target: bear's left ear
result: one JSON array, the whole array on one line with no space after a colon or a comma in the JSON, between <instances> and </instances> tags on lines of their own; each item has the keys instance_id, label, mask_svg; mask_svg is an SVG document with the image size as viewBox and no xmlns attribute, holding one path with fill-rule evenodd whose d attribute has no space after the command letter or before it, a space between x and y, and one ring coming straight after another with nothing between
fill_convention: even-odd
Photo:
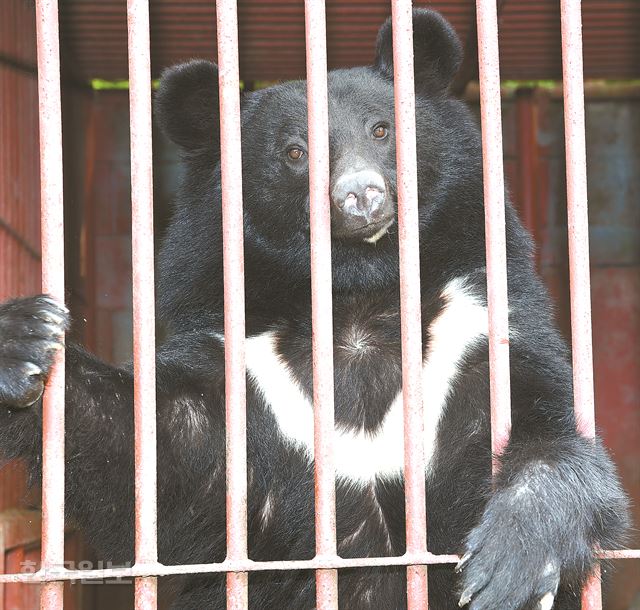
<instances>
[{"instance_id":1,"label":"bear's left ear","mask_svg":"<svg viewBox=\"0 0 640 610\"><path fill-rule=\"evenodd\" d=\"M458 71L463 55L461 42L451 24L437 12L427 9L413 8L414 64L416 90L428 93L438 93L446 91ZM393 79L392 20L389 18L381 27L377 38L375 67L387 78Z\"/></svg>"},{"instance_id":2,"label":"bear's left ear","mask_svg":"<svg viewBox=\"0 0 640 610\"><path fill-rule=\"evenodd\" d=\"M156 117L164 133L176 144L186 151L192 152L197 151L205 152L219 149L219 115L218 70L216 65L206 60L194 60L166 69L162 74L159 87L154 99L154 109Z\"/></svg>"}]
</instances>

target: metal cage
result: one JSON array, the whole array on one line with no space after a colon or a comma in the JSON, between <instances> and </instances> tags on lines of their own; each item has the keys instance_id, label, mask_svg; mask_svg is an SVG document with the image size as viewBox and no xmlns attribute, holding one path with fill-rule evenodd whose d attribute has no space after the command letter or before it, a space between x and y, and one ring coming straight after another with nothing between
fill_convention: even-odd
<instances>
[{"instance_id":1,"label":"metal cage","mask_svg":"<svg viewBox=\"0 0 640 610\"><path fill-rule=\"evenodd\" d=\"M411 1L392 0L399 210L404 421L405 425L406 552L405 556L344 559L337 556L333 454L333 388L330 247L326 30L324 0L305 0L310 151L311 245L313 305L316 519L316 557L307 561L254 562L247 555L247 491L245 390L243 245L237 9L235 0L217 0L217 13L223 200L227 464L227 559L217 564L167 566L158 563L157 548L154 300L149 13L148 0L127 0L131 120L135 405L135 563L134 567L84 571L64 569L64 358L59 359L44 400L42 566L35 574L2 574L0 582L43 583L41 609L62 610L64 580L135 577L135 609L149 610L157 608L157 577L168 574L227 573L227 608L237 610L248 608L248 572L258 570L316 570L317 609L337 610L337 569L346 567L400 565L407 567L408 607L413 610L428 607L427 566L458 561L456 555L431 555L426 546L424 458L420 432L422 428L420 313L415 116ZM477 0L477 7L486 224L491 394L492 448L497 455L507 442L510 419L509 351L501 111L496 0ZM595 434L589 272L581 14L581 0L561 0L563 67L575 406L582 435ZM58 9L57 0L37 0L37 23L41 174L43 291L64 300L63 197ZM599 573L594 575L583 594L583 610L602 609ZM601 558L640 558L640 550L600 551Z\"/></svg>"}]
</instances>

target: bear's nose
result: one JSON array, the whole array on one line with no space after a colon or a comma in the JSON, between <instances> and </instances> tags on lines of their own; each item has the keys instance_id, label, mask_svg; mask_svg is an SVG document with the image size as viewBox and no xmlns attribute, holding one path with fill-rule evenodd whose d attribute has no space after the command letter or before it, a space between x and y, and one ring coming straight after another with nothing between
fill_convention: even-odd
<instances>
[{"instance_id":1,"label":"bear's nose","mask_svg":"<svg viewBox=\"0 0 640 610\"><path fill-rule=\"evenodd\" d=\"M368 223L378 221L382 217L386 195L386 191L383 178L376 172L365 170L356 172L343 174L335 183L331 193L333 203L341 212L347 216L360 218Z\"/></svg>"}]
</instances>

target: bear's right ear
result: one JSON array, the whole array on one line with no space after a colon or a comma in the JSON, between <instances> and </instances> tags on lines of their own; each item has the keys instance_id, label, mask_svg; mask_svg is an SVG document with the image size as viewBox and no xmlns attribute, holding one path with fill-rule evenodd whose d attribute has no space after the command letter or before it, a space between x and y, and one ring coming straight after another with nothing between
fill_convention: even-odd
<instances>
[{"instance_id":1,"label":"bear's right ear","mask_svg":"<svg viewBox=\"0 0 640 610\"><path fill-rule=\"evenodd\" d=\"M162 129L169 139L186 151L204 151L219 148L219 116L218 69L216 65L206 60L194 60L166 69L162 74L159 87L155 95L154 104L155 114Z\"/></svg>"},{"instance_id":2,"label":"bear's right ear","mask_svg":"<svg viewBox=\"0 0 640 610\"><path fill-rule=\"evenodd\" d=\"M460 66L463 52L461 42L451 24L440 14L432 10L421 8L413 8L414 69L416 91L427 93L442 93L447 90ZM393 60L392 25L390 17L380 28L377 39L375 67L387 78L393 79Z\"/></svg>"}]
</instances>

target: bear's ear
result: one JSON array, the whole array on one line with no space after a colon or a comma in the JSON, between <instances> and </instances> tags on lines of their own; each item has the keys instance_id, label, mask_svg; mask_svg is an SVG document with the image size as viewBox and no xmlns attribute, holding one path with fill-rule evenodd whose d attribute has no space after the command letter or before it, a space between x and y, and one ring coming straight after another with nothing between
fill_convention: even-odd
<instances>
[{"instance_id":1,"label":"bear's ear","mask_svg":"<svg viewBox=\"0 0 640 610\"><path fill-rule=\"evenodd\" d=\"M186 151L219 149L219 116L218 69L215 64L204 60L193 60L167 69L162 74L159 87L155 95L155 114L164 133L176 144Z\"/></svg>"},{"instance_id":2,"label":"bear's ear","mask_svg":"<svg viewBox=\"0 0 640 610\"><path fill-rule=\"evenodd\" d=\"M416 90L431 93L443 92L448 88L459 68L462 58L462 45L451 24L437 12L426 9L413 8L414 64ZM388 78L393 78L392 24L390 17L381 27L377 38L375 67Z\"/></svg>"}]
</instances>

